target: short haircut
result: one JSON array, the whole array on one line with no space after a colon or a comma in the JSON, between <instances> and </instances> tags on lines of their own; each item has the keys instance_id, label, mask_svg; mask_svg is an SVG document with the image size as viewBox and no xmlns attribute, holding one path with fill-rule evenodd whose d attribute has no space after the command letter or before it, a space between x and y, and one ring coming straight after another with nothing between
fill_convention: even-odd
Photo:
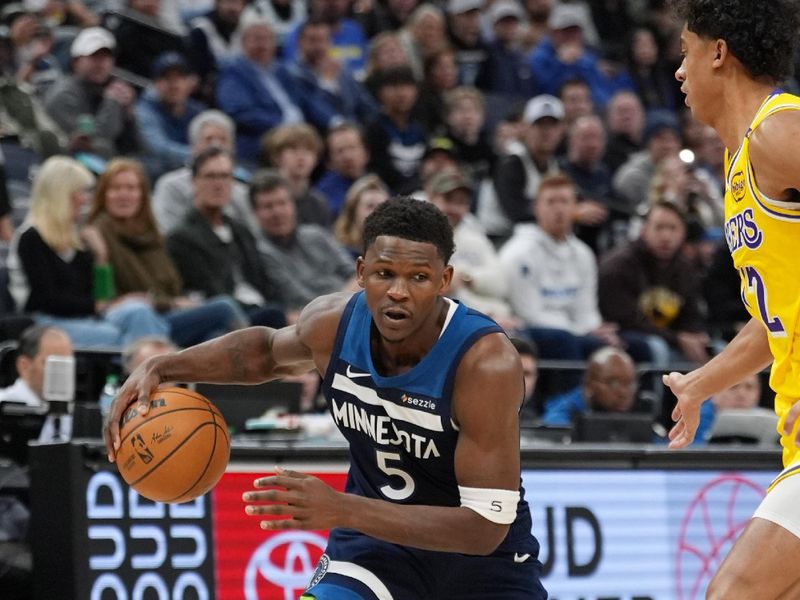
<instances>
[{"instance_id":1,"label":"short haircut","mask_svg":"<svg viewBox=\"0 0 800 600\"><path fill-rule=\"evenodd\" d=\"M389 236L417 242L430 243L435 246L444 263L448 263L455 249L452 229L446 216L433 204L408 197L395 196L377 207L366 219L364 225L364 255L379 236Z\"/></svg>"},{"instance_id":2,"label":"short haircut","mask_svg":"<svg viewBox=\"0 0 800 600\"><path fill-rule=\"evenodd\" d=\"M122 365L124 373L129 374L132 372L132 368L133 362L139 352L147 346L158 346L167 349L170 353L178 350L177 346L167 337L153 334L140 337L126 345L123 349L121 354L122 358Z\"/></svg>"},{"instance_id":3,"label":"short haircut","mask_svg":"<svg viewBox=\"0 0 800 600\"><path fill-rule=\"evenodd\" d=\"M315 155L319 156L323 149L323 142L316 130L308 124L301 123L299 124L290 124L278 126L262 137L261 147L264 157L268 159L271 164L275 165L278 158L285 149L304 148L311 150Z\"/></svg>"},{"instance_id":4,"label":"short haircut","mask_svg":"<svg viewBox=\"0 0 800 600\"><path fill-rule=\"evenodd\" d=\"M774 83L780 82L789 77L793 69L793 59L800 26L800 11L796 0L672 0L672 4L680 18L687 23L688 30L706 39L724 39L732 54L738 59L753 78L767 77Z\"/></svg>"},{"instance_id":5,"label":"short haircut","mask_svg":"<svg viewBox=\"0 0 800 600\"><path fill-rule=\"evenodd\" d=\"M541 181L537 191L537 197L545 190L558 187L567 186L571 188L576 196L577 198L577 189L574 184L574 183L566 174L560 173L556 173L544 177Z\"/></svg>"},{"instance_id":6,"label":"short haircut","mask_svg":"<svg viewBox=\"0 0 800 600\"><path fill-rule=\"evenodd\" d=\"M330 30L332 29L331 23L320 16L312 15L300 24L298 31L298 37L302 37L307 29L313 27L324 26Z\"/></svg>"},{"instance_id":7,"label":"short haircut","mask_svg":"<svg viewBox=\"0 0 800 600\"><path fill-rule=\"evenodd\" d=\"M222 156L228 157L233 162L233 158L227 150L216 146L212 146L204 150L193 158L191 165L192 176L197 177L200 170L205 163L217 157Z\"/></svg>"},{"instance_id":8,"label":"short haircut","mask_svg":"<svg viewBox=\"0 0 800 600\"><path fill-rule=\"evenodd\" d=\"M255 209L257 196L263 193L268 193L280 188L286 189L292 199L290 183L276 170L272 169L262 169L253 174L248 189L249 199L251 207Z\"/></svg>"},{"instance_id":9,"label":"short haircut","mask_svg":"<svg viewBox=\"0 0 800 600\"><path fill-rule=\"evenodd\" d=\"M661 208L669 211L675 214L686 227L687 223L687 215L684 209L674 201L661 199L655 201L650 204L644 216L644 220L647 221L655 209Z\"/></svg>"},{"instance_id":10,"label":"short haircut","mask_svg":"<svg viewBox=\"0 0 800 600\"><path fill-rule=\"evenodd\" d=\"M591 87L585 78L578 76L574 76L566 79L559 85L557 96L560 98L563 94L565 89L569 87L577 86L584 87L586 90L591 91Z\"/></svg>"},{"instance_id":11,"label":"short haircut","mask_svg":"<svg viewBox=\"0 0 800 600\"><path fill-rule=\"evenodd\" d=\"M345 121L339 123L328 129L326 136L326 140L329 142L332 136L339 133L351 131L356 133L363 145L364 143L364 133L362 127L356 123L351 121Z\"/></svg>"},{"instance_id":12,"label":"short haircut","mask_svg":"<svg viewBox=\"0 0 800 600\"><path fill-rule=\"evenodd\" d=\"M448 115L454 109L456 105L465 100L473 101L482 111L485 110L485 102L483 94L477 88L470 86L459 86L446 92L444 97L445 105L445 111Z\"/></svg>"},{"instance_id":13,"label":"short haircut","mask_svg":"<svg viewBox=\"0 0 800 600\"><path fill-rule=\"evenodd\" d=\"M19 337L17 355L27 357L31 359L35 358L39 353L41 346L41 342L44 336L51 331L55 331L60 333L64 333L61 329L53 325L45 324L34 324L23 331Z\"/></svg>"},{"instance_id":14,"label":"short haircut","mask_svg":"<svg viewBox=\"0 0 800 600\"><path fill-rule=\"evenodd\" d=\"M191 120L189 126L189 141L193 147L199 140L203 129L208 125L215 125L225 130L232 144L235 142L235 125L232 119L226 114L221 111L214 109L209 109L200 113Z\"/></svg>"},{"instance_id":15,"label":"short haircut","mask_svg":"<svg viewBox=\"0 0 800 600\"><path fill-rule=\"evenodd\" d=\"M374 80L375 90L380 91L383 87L406 85L417 87L418 85L411 68L405 65L399 65L380 70L375 73Z\"/></svg>"}]
</instances>

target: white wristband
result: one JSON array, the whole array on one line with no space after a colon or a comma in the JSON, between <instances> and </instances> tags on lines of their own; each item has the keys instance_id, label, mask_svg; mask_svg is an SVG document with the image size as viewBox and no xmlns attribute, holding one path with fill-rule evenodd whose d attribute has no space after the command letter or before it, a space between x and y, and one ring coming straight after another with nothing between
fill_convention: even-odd
<instances>
[{"instance_id":1,"label":"white wristband","mask_svg":"<svg viewBox=\"0 0 800 600\"><path fill-rule=\"evenodd\" d=\"M520 490L511 490L484 488L477 488L458 486L462 506L470 509L492 522L499 524L512 524L517 516L517 507L520 497Z\"/></svg>"}]
</instances>

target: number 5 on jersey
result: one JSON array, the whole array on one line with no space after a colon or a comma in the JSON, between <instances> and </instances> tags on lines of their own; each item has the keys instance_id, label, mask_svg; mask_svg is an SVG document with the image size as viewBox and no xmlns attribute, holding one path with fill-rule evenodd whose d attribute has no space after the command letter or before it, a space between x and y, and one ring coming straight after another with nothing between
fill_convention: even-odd
<instances>
[{"instance_id":1,"label":"number 5 on jersey","mask_svg":"<svg viewBox=\"0 0 800 600\"><path fill-rule=\"evenodd\" d=\"M397 477L401 478L403 482L403 486L399 488L393 487L389 484L379 487L380 491L387 499L398 501L407 499L412 495L415 489L415 483L410 474L403 470L395 467L389 466L388 461L395 461L399 462L401 458L399 453L395 453L380 451L376 451L376 457L378 468L390 477Z\"/></svg>"}]
</instances>

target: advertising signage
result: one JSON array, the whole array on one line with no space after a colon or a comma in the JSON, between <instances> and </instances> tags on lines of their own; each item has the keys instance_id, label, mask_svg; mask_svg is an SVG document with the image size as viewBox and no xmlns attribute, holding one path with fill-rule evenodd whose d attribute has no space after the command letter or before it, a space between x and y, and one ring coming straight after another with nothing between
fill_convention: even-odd
<instances>
[{"instance_id":1,"label":"advertising signage","mask_svg":"<svg viewBox=\"0 0 800 600\"><path fill-rule=\"evenodd\" d=\"M245 515L242 494L251 488L253 480L271 473L256 463L234 463L210 494L179 506L147 501L131 490L107 462L86 462L79 447L42 448L31 469L31 536L35 570L34 589L36 600L295 600L307 584L326 545L325 531L263 531L256 516ZM709 581L763 497L774 472L768 470L752 471L625 469L525 469L521 475L533 516L533 532L540 541L543 580L552 600L703 600ZM344 489L347 465L343 462L312 462L284 466L316 475L336 489ZM53 499L57 497L59 510L53 510Z\"/></svg>"},{"instance_id":2,"label":"advertising signage","mask_svg":"<svg viewBox=\"0 0 800 600\"><path fill-rule=\"evenodd\" d=\"M543 564L543 581L552 600L702 600L711 577L761 500L773 474L765 471L746 472L614 470L556 471L525 470L522 481L532 508L534 532L541 544L540 560ZM295 600L312 576L316 562L324 550L325 532L265 532L258 527L258 518L245 515L241 495L263 472L227 473L213 493L217 593L220 600ZM316 474L337 489L344 489L345 472Z\"/></svg>"}]
</instances>

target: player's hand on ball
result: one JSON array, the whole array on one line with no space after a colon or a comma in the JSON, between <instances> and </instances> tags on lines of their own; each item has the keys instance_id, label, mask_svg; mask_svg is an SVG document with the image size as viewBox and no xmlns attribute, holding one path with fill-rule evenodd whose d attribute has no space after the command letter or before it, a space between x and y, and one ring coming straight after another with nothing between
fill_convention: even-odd
<instances>
[{"instance_id":1,"label":"player's hand on ball","mask_svg":"<svg viewBox=\"0 0 800 600\"><path fill-rule=\"evenodd\" d=\"M139 414L146 415L149 410L150 394L161 382L156 370L152 366L152 358L141 364L128 378L118 392L113 401L103 429L104 440L110 462L114 462L120 443L119 431L121 418L128 406L136 401Z\"/></svg>"},{"instance_id":2,"label":"player's hand on ball","mask_svg":"<svg viewBox=\"0 0 800 600\"><path fill-rule=\"evenodd\" d=\"M676 372L672 372L663 376L663 384L670 388L677 399L677 403L672 412L672 418L676 423L669 432L668 436L670 441L669 447L674 449L683 448L691 444L694 439L699 422L699 411L701 402L690 396L686 389L686 375Z\"/></svg>"},{"instance_id":3,"label":"player's hand on ball","mask_svg":"<svg viewBox=\"0 0 800 600\"><path fill-rule=\"evenodd\" d=\"M340 526L341 494L316 477L294 471L277 468L276 475L261 478L254 481L254 488L272 488L261 491L250 491L243 494L243 501L248 504L244 511L250 515L279 517L275 519L260 521L261 528L270 530L302 529L306 530L329 529Z\"/></svg>"}]
</instances>

